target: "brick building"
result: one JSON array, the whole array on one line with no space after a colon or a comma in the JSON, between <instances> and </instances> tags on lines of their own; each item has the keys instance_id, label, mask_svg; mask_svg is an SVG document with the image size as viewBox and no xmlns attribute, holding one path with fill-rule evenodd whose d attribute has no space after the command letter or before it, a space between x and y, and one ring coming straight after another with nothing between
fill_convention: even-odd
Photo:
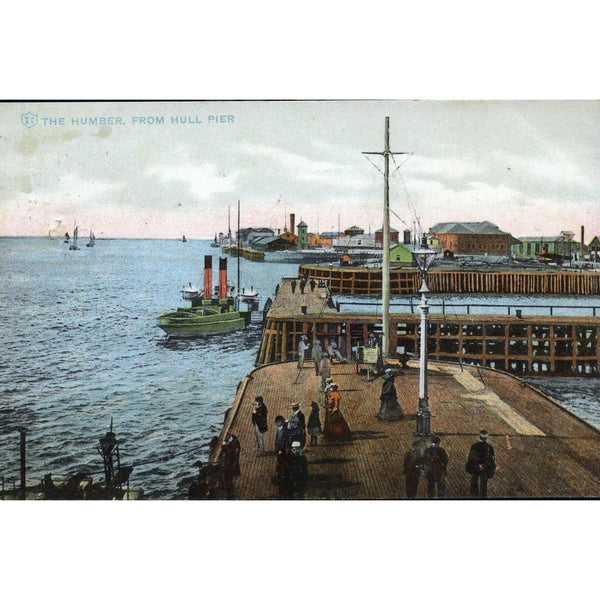
<instances>
[{"instance_id":1,"label":"brick building","mask_svg":"<svg viewBox=\"0 0 600 600\"><path fill-rule=\"evenodd\" d=\"M479 255L483 254L498 255L509 255L512 244L520 242L509 233L503 232L494 224L487 221L481 222L450 222L440 223L430 228L429 236L438 238L440 247L444 255Z\"/></svg>"}]
</instances>

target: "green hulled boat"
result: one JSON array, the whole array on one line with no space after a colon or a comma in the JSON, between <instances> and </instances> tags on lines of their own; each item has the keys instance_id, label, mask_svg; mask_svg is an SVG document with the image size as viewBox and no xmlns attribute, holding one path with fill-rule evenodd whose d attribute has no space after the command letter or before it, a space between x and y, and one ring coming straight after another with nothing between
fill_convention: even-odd
<instances>
[{"instance_id":1,"label":"green hulled boat","mask_svg":"<svg viewBox=\"0 0 600 600\"><path fill-rule=\"evenodd\" d=\"M251 315L250 311L236 310L233 298L229 297L219 299L215 298L207 299L199 297L192 300L192 307L181 307L176 310L163 313L159 317L159 327L171 336L184 337L191 337L212 334L216 334L243 328L249 324Z\"/></svg>"}]
</instances>

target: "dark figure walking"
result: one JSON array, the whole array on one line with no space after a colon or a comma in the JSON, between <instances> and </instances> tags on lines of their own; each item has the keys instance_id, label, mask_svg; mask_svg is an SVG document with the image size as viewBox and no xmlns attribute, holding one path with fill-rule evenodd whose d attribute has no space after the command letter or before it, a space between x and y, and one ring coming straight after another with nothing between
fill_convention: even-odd
<instances>
[{"instance_id":1,"label":"dark figure walking","mask_svg":"<svg viewBox=\"0 0 600 600\"><path fill-rule=\"evenodd\" d=\"M268 411L262 396L256 396L254 406L252 412L252 421L254 428L257 441L257 456L261 456L265 454L264 433L268 430L267 417Z\"/></svg>"},{"instance_id":2,"label":"dark figure walking","mask_svg":"<svg viewBox=\"0 0 600 600\"><path fill-rule=\"evenodd\" d=\"M292 445L289 466L289 475L291 494L292 499L303 499L306 491L308 476L308 462L303 450L299 442L293 442Z\"/></svg>"},{"instance_id":3,"label":"dark figure walking","mask_svg":"<svg viewBox=\"0 0 600 600\"><path fill-rule=\"evenodd\" d=\"M314 446L318 445L318 435L322 433L322 428L320 418L320 410L319 406L317 402L313 401L311 404L311 412L308 419L308 432L310 435L310 446Z\"/></svg>"},{"instance_id":4,"label":"dark figure walking","mask_svg":"<svg viewBox=\"0 0 600 600\"><path fill-rule=\"evenodd\" d=\"M287 434L290 447L294 441L298 441L301 443L301 447L304 448L306 441L306 421L304 413L302 413L300 403L297 402L291 405L293 412L287 424Z\"/></svg>"},{"instance_id":5,"label":"dark figure walking","mask_svg":"<svg viewBox=\"0 0 600 600\"><path fill-rule=\"evenodd\" d=\"M423 455L418 442L414 441L410 449L405 455L403 463L403 469L405 477L407 496L410 499L415 499L417 495L419 481L421 473L423 469Z\"/></svg>"},{"instance_id":6,"label":"dark figure walking","mask_svg":"<svg viewBox=\"0 0 600 600\"><path fill-rule=\"evenodd\" d=\"M468 457L466 465L466 470L471 476L471 482L470 493L471 497L487 498L487 483L494 475L496 469L494 448L487 442L488 435L487 431L482 430L479 435L479 441L472 445Z\"/></svg>"},{"instance_id":7,"label":"dark figure walking","mask_svg":"<svg viewBox=\"0 0 600 600\"><path fill-rule=\"evenodd\" d=\"M283 499L288 498L290 494L289 471L289 447L287 435L287 426L284 416L278 415L275 419L276 430L274 443L277 460L276 465L276 473L274 478L274 482L277 486L279 491L279 497Z\"/></svg>"},{"instance_id":8,"label":"dark figure walking","mask_svg":"<svg viewBox=\"0 0 600 600\"><path fill-rule=\"evenodd\" d=\"M295 279L291 281L291 289L293 295L295 292L296 287L297 283Z\"/></svg>"},{"instance_id":9,"label":"dark figure walking","mask_svg":"<svg viewBox=\"0 0 600 600\"><path fill-rule=\"evenodd\" d=\"M383 375L383 383L380 398L381 403L379 412L376 416L378 419L387 421L400 420L404 417L403 412L397 400L397 393L395 388L393 372L388 368Z\"/></svg>"},{"instance_id":10,"label":"dark figure walking","mask_svg":"<svg viewBox=\"0 0 600 600\"><path fill-rule=\"evenodd\" d=\"M430 447L425 451L424 458L424 463L425 473L428 483L428 498L435 498L437 493L437 497L442 498L446 497L446 481L448 461L448 454L440 445L441 441L439 437L433 437Z\"/></svg>"},{"instance_id":11,"label":"dark figure walking","mask_svg":"<svg viewBox=\"0 0 600 600\"><path fill-rule=\"evenodd\" d=\"M228 499L234 499L234 477L241 475L239 459L241 450L240 442L232 428L231 428L225 438L222 445L224 480L226 495Z\"/></svg>"},{"instance_id":12,"label":"dark figure walking","mask_svg":"<svg viewBox=\"0 0 600 600\"><path fill-rule=\"evenodd\" d=\"M311 357L314 361L316 376L320 376L320 367L321 361L323 357L323 351L320 340L318 339L314 341L311 353Z\"/></svg>"}]
</instances>

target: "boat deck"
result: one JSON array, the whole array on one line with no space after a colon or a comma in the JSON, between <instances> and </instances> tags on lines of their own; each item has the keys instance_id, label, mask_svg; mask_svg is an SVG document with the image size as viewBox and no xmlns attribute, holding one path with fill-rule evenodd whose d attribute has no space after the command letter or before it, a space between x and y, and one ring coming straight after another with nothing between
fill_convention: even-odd
<instances>
[{"instance_id":1,"label":"boat deck","mask_svg":"<svg viewBox=\"0 0 600 600\"><path fill-rule=\"evenodd\" d=\"M466 456L480 429L487 429L496 452L497 472L487 486L489 498L600 498L600 431L567 411L542 393L516 378L493 370L442 363L429 363L428 380L432 433L439 436L449 456L447 498L469 498L470 477L465 471ZM341 410L353 433L351 442L329 442L319 435L319 447L305 447L310 471L306 499L396 499L407 498L402 466L403 458L415 438L419 364L411 361L396 379L396 390L406 417L399 422L382 422L376 419L382 382L380 378L370 379L351 363L333 365L332 374L341 394ZM275 471L274 436L274 417L279 414L289 419L292 401L300 401L307 420L311 401L317 400L323 408L323 398L312 362L306 361L299 377L296 362L279 363L255 369L242 383L225 424L232 424L241 442L241 476L236 479L236 497L240 499L278 499L278 491L272 480ZM265 435L267 453L256 457L256 444L251 418L253 399L261 394L268 408L269 430ZM421 478L417 498L426 498L426 480ZM322 407L320 420L324 425L324 411Z\"/></svg>"}]
</instances>

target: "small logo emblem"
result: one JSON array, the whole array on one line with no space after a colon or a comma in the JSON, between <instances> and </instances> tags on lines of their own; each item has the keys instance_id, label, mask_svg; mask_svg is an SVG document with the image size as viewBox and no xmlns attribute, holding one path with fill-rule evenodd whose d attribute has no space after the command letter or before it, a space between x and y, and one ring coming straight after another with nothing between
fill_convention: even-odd
<instances>
[{"instance_id":1,"label":"small logo emblem","mask_svg":"<svg viewBox=\"0 0 600 600\"><path fill-rule=\"evenodd\" d=\"M30 110L26 113L21 115L21 121L24 126L28 128L31 128L37 125L38 119L38 114L33 114Z\"/></svg>"}]
</instances>

